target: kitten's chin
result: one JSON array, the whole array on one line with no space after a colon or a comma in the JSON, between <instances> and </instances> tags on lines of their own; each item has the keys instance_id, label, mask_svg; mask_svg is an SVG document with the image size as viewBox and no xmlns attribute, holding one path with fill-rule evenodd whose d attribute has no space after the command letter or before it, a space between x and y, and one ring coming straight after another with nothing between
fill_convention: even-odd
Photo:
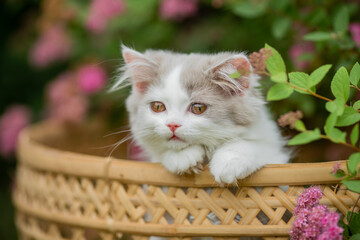
<instances>
[{"instance_id":1,"label":"kitten's chin","mask_svg":"<svg viewBox=\"0 0 360 240\"><path fill-rule=\"evenodd\" d=\"M171 139L166 142L166 146L170 149L177 150L181 150L189 146L190 145L186 142L182 140L178 139Z\"/></svg>"}]
</instances>

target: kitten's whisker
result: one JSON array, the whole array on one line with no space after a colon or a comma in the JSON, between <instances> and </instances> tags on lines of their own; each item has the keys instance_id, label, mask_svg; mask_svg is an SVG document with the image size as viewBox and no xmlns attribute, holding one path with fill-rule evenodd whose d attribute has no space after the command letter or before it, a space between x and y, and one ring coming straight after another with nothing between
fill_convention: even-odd
<instances>
[{"instance_id":1,"label":"kitten's whisker","mask_svg":"<svg viewBox=\"0 0 360 240\"><path fill-rule=\"evenodd\" d=\"M121 140L114 144L114 146L111 151L109 155L107 156L110 157L111 157L113 153L116 149L118 147L123 143L127 141L132 138L134 137L131 135L129 135L125 137Z\"/></svg>"},{"instance_id":2,"label":"kitten's whisker","mask_svg":"<svg viewBox=\"0 0 360 240\"><path fill-rule=\"evenodd\" d=\"M104 135L103 138L109 137L110 136L119 134L127 132L131 132L131 130L129 129L125 130L123 130L111 133Z\"/></svg>"}]
</instances>

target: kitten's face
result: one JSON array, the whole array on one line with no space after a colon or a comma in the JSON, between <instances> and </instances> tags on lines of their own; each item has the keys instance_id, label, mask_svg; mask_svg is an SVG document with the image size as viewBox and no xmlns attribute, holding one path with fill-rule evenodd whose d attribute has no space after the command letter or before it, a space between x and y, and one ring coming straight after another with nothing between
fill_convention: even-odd
<instances>
[{"instance_id":1,"label":"kitten's face","mask_svg":"<svg viewBox=\"0 0 360 240\"><path fill-rule=\"evenodd\" d=\"M251 74L234 83L225 78L224 74L230 74L236 71L236 67L230 64L233 54L226 53L217 55L204 55L196 54L188 55L157 51L151 51L141 54L129 49L124 49L124 57L126 62L125 73L131 78L133 89L127 101L127 107L130 114L131 127L135 140L142 145L153 145L165 149L181 149L193 144L200 144L204 146L212 147L229 138L242 129L246 127L256 115L256 110L262 102L260 98L253 93L252 86L248 84L251 79ZM244 55L238 54L237 58L245 59Z\"/></svg>"}]
</instances>

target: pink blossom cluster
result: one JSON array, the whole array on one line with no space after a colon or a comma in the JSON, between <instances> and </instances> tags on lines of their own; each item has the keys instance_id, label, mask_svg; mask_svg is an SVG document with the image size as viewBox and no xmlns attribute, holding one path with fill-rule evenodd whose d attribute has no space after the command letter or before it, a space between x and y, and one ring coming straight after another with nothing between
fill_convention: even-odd
<instances>
[{"instance_id":1,"label":"pink blossom cluster","mask_svg":"<svg viewBox=\"0 0 360 240\"><path fill-rule=\"evenodd\" d=\"M339 169L340 171L341 163L342 162L338 162L334 164L333 167L333 171L332 172L334 176L338 171Z\"/></svg>"},{"instance_id":2,"label":"pink blossom cluster","mask_svg":"<svg viewBox=\"0 0 360 240\"><path fill-rule=\"evenodd\" d=\"M341 240L342 236L343 229L337 225L340 218L340 214L335 212L329 211L327 208L327 206L319 204L319 201L323 195L322 191L317 187L310 187L304 191L298 199L297 204L294 211L295 219L291 230L290 235L293 240L326 240L324 239Z\"/></svg>"},{"instance_id":3,"label":"pink blossom cluster","mask_svg":"<svg viewBox=\"0 0 360 240\"><path fill-rule=\"evenodd\" d=\"M289 54L292 61L295 67L300 70L306 69L310 64L311 62L307 59L305 59L303 58L305 54L309 54L314 53L314 49L315 50L313 42L300 42L293 45L292 45L289 51Z\"/></svg>"},{"instance_id":4,"label":"pink blossom cluster","mask_svg":"<svg viewBox=\"0 0 360 240\"><path fill-rule=\"evenodd\" d=\"M292 111L289 112L280 116L277 121L279 125L279 126L284 127L288 126L292 129L294 129L297 121L303 118L303 114L302 111L298 110L296 112Z\"/></svg>"},{"instance_id":5,"label":"pink blossom cluster","mask_svg":"<svg viewBox=\"0 0 360 240\"><path fill-rule=\"evenodd\" d=\"M66 72L57 77L47 88L47 93L48 105L47 107L50 118L63 122L81 123L85 118L87 113L88 105L89 105L87 95L98 92L106 83L106 73L99 65L88 64L90 65L85 65L73 72Z\"/></svg>"},{"instance_id":6,"label":"pink blossom cluster","mask_svg":"<svg viewBox=\"0 0 360 240\"><path fill-rule=\"evenodd\" d=\"M352 36L352 38L355 43L357 47L360 47L360 23L351 23L349 26L349 30Z\"/></svg>"},{"instance_id":7,"label":"pink blossom cluster","mask_svg":"<svg viewBox=\"0 0 360 240\"><path fill-rule=\"evenodd\" d=\"M89 13L86 19L86 28L91 32L95 34L97 34L101 33L106 29L106 25L110 22L109 21L117 16L121 15L126 9L126 5L124 0L92 0Z\"/></svg>"},{"instance_id":8,"label":"pink blossom cluster","mask_svg":"<svg viewBox=\"0 0 360 240\"><path fill-rule=\"evenodd\" d=\"M159 11L160 13L160 17L166 20L171 20L180 21L186 18L194 16L197 13L198 9L198 5L197 0L163 0L160 7Z\"/></svg>"},{"instance_id":9,"label":"pink blossom cluster","mask_svg":"<svg viewBox=\"0 0 360 240\"><path fill-rule=\"evenodd\" d=\"M18 139L18 136L22 128L29 124L31 119L31 115L30 111L27 107L20 105L13 105L8 107L0 118L0 155L7 157L11 155L14 151L16 147Z\"/></svg>"},{"instance_id":10,"label":"pink blossom cluster","mask_svg":"<svg viewBox=\"0 0 360 240\"><path fill-rule=\"evenodd\" d=\"M36 41L32 47L30 54L30 63L34 66L39 68L43 68L48 66L58 61L65 60L70 56L70 52L72 47L72 42L69 36L66 31L64 26L59 24L49 28L45 30L42 34Z\"/></svg>"}]
</instances>

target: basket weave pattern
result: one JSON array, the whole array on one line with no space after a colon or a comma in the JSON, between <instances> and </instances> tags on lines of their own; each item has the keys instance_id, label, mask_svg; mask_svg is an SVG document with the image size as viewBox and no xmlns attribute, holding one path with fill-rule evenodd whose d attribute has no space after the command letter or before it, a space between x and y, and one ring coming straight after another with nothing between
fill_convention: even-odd
<instances>
[{"instance_id":1,"label":"basket weave pattern","mask_svg":"<svg viewBox=\"0 0 360 240\"><path fill-rule=\"evenodd\" d=\"M20 163L17 170L17 187L13 197L17 210L17 224L21 239L57 239L61 240L90 239L118 239L124 234L129 234L134 239L146 239L150 236L161 236L181 238L187 238L199 236L211 236L217 239L226 238L237 238L241 236L260 236L266 239L287 239L294 218L291 214L296 204L296 199L306 187L302 185L311 185L311 179L306 179L309 183L296 179L288 186L282 182L268 177L281 171L285 173L287 167L267 167L259 171L249 179L239 182L239 186L217 187L207 170L198 176L174 176L156 164L114 160L109 167L107 176L103 178L104 159L100 157L82 156L70 153L65 154L58 150L45 147L29 138L33 129L22 134L19 153ZM320 202L346 215L347 211L351 210L359 195L349 191L334 187L336 182L329 174L330 163L324 163L323 172L331 177L323 181L313 180L325 193ZM306 177L306 169L313 169L307 165L298 171ZM291 178L284 173L284 181ZM82 171L76 166L83 166Z\"/></svg>"}]
</instances>

